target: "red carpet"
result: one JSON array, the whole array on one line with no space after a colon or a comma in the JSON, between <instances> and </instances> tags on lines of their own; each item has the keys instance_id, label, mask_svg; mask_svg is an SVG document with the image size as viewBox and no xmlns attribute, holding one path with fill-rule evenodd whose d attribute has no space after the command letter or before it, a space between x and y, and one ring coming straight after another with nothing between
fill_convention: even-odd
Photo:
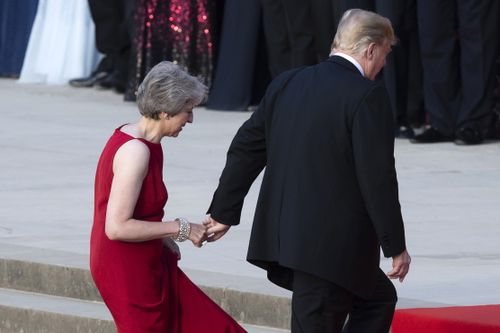
<instances>
[{"instance_id":1,"label":"red carpet","mask_svg":"<svg viewBox=\"0 0 500 333\"><path fill-rule=\"evenodd\" d=\"M436 308L402 309L396 311L392 325L392 333L500 333L500 305L483 305L481 306L467 306Z\"/></svg>"}]
</instances>

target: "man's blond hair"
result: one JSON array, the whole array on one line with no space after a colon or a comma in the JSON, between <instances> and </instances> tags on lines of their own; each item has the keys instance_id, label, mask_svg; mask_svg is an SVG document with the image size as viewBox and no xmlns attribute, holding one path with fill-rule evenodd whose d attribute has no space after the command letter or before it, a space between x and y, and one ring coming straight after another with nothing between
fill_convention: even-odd
<instances>
[{"instance_id":1,"label":"man's blond hair","mask_svg":"<svg viewBox=\"0 0 500 333\"><path fill-rule=\"evenodd\" d=\"M359 9L351 9L344 13L338 26L337 31L332 44L332 50L354 54L360 54L372 43L381 44L387 41L392 45L396 44L397 40L392 27L390 20L376 13Z\"/></svg>"}]
</instances>

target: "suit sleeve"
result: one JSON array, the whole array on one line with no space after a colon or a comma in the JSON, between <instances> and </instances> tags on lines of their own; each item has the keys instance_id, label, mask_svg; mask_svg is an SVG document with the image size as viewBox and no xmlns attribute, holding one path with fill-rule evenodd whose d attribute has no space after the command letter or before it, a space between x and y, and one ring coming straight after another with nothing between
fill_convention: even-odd
<instances>
[{"instance_id":1,"label":"suit sleeve","mask_svg":"<svg viewBox=\"0 0 500 333\"><path fill-rule=\"evenodd\" d=\"M353 150L357 176L360 188L367 210L376 232L385 257L391 257L399 254L406 249L403 223L398 195L398 187L394 157L394 129L393 118L385 88L379 85L373 88L359 104L353 118L352 135Z\"/></svg>"},{"instance_id":2,"label":"suit sleeve","mask_svg":"<svg viewBox=\"0 0 500 333\"><path fill-rule=\"evenodd\" d=\"M228 151L227 156L226 164L219 180L219 185L215 192L210 206L207 213L211 214L212 217L219 222L228 225L235 225L239 224L244 199L250 188L253 182L266 165L265 115L266 111L266 97L264 97L259 107L246 122L242 125L233 139Z\"/></svg>"}]
</instances>

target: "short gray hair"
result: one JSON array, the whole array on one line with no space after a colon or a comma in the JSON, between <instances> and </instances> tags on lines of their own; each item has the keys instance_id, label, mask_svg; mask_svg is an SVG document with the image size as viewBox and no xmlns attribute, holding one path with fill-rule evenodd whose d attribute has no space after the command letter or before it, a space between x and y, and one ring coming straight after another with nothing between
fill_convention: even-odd
<instances>
[{"instance_id":1,"label":"short gray hair","mask_svg":"<svg viewBox=\"0 0 500 333\"><path fill-rule=\"evenodd\" d=\"M207 87L197 78L190 75L179 66L169 61L162 61L153 67L146 76L138 88L137 95L137 102L140 114L148 118L159 119L160 112L165 112L169 115L173 116L181 112L186 104L190 103L197 105L204 101L207 93Z\"/></svg>"},{"instance_id":2,"label":"short gray hair","mask_svg":"<svg viewBox=\"0 0 500 333\"><path fill-rule=\"evenodd\" d=\"M390 20L376 13L359 9L351 9L344 13L338 26L336 34L331 48L340 51L346 51L353 54L359 54L365 50L371 43L381 44L386 40L392 45L396 44L397 40L392 27Z\"/></svg>"}]
</instances>

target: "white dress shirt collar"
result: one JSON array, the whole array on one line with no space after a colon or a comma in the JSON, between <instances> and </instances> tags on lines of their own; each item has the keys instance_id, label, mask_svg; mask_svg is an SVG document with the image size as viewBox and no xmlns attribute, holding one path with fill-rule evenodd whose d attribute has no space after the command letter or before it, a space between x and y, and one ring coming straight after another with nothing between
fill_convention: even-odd
<instances>
[{"instance_id":1,"label":"white dress shirt collar","mask_svg":"<svg viewBox=\"0 0 500 333\"><path fill-rule=\"evenodd\" d=\"M363 77L365 76L363 68L361 66L358 61L357 62L354 58L347 54L340 52L336 52L331 55L338 56L339 56L347 60L353 64L359 71L362 75Z\"/></svg>"}]
</instances>

